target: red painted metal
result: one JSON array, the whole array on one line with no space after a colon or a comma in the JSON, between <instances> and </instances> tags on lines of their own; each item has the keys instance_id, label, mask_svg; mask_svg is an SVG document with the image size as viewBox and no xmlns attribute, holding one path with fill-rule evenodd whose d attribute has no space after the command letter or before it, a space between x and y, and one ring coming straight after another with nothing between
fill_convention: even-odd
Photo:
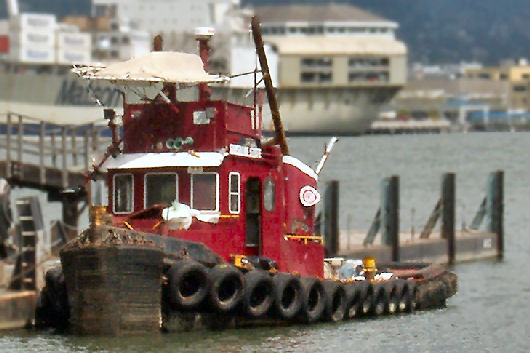
<instances>
[{"instance_id":1,"label":"red painted metal","mask_svg":"<svg viewBox=\"0 0 530 353\"><path fill-rule=\"evenodd\" d=\"M262 99L259 95L259 115L253 107L247 107L223 101L210 101L206 83L199 85L199 100L191 102L178 102L174 99L166 100L158 98L147 104L127 104L124 99L123 133L123 154L149 153L188 152L192 155L202 152L218 152L225 156L219 167L201 167L198 173L218 173L218 209L212 212L219 215L219 221L215 224L194 219L188 229L170 230L162 218L164 205L146 206L145 195L145 178L148 173L175 173L177 177L178 202L192 207L192 174L198 172L191 168L160 165L148 168L108 168L108 183L110 190L114 189L113 181L116 174L131 174L133 179L133 209L128 213L113 213L115 225L152 233L201 242L227 261L234 255L258 255L271 258L278 263L280 271L298 273L302 275L323 277L323 243L314 237L315 206L303 206L300 200L300 190L307 185L316 188L316 180L301 162L285 163L281 148L276 145L261 145L262 132L261 111ZM229 181L231 172L239 174L239 212L230 209L231 194ZM208 44L206 40L200 40L200 53L207 69ZM247 228L255 226L260 230L258 244L254 244L255 238L247 237ZM176 147L171 143L176 139L182 141L187 139L188 143ZM109 212L113 212L113 191L109 195ZM250 154L250 147L258 154ZM205 189L198 192L209 192Z\"/></svg>"},{"instance_id":2,"label":"red painted metal","mask_svg":"<svg viewBox=\"0 0 530 353\"><path fill-rule=\"evenodd\" d=\"M9 36L5 35L0 35L0 53L8 53L9 51Z\"/></svg>"}]
</instances>

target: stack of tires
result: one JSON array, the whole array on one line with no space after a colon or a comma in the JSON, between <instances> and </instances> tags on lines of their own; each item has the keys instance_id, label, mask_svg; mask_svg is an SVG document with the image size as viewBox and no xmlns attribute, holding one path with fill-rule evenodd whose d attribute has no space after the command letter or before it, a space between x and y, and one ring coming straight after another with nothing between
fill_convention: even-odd
<instances>
[{"instance_id":1,"label":"stack of tires","mask_svg":"<svg viewBox=\"0 0 530 353\"><path fill-rule=\"evenodd\" d=\"M302 323L312 323L318 321L336 322L366 316L381 315L415 311L416 307L416 298L422 296L426 287L418 290L415 282L398 279L383 281L353 281L348 283L294 275L257 269L244 272L229 264L219 264L210 268L194 260L178 260L167 266L164 272L167 281L163 282L162 295L162 313L178 313L184 317L191 317L187 322L187 329L193 328L195 313L212 314L220 320L219 327L224 327L226 317L242 316L247 319L270 319ZM42 290L36 313L36 323L38 327L51 327L64 330L68 325L69 313L67 293L61 268L54 268L46 273L46 287Z\"/></svg>"},{"instance_id":2,"label":"stack of tires","mask_svg":"<svg viewBox=\"0 0 530 353\"><path fill-rule=\"evenodd\" d=\"M181 312L211 313L237 315L252 319L268 318L305 323L310 323L322 320L335 322L360 316L392 314L400 312L409 312L416 309L416 287L414 282L399 279L379 282L355 281L348 283L294 275L286 273L273 273L259 269L243 272L230 264L222 264L209 268L193 260L181 260L172 264L167 271L167 302L170 310Z\"/></svg>"}]
</instances>

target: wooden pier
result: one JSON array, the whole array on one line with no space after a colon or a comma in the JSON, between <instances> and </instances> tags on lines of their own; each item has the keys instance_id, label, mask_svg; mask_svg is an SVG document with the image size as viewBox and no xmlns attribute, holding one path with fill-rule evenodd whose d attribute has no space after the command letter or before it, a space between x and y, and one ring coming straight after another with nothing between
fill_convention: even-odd
<instances>
[{"instance_id":1,"label":"wooden pier","mask_svg":"<svg viewBox=\"0 0 530 353\"><path fill-rule=\"evenodd\" d=\"M504 211L504 171L490 172L487 183L487 191L469 228L456 230L455 223L456 187L454 173L447 173L442 176L440 197L420 233L415 234L411 232L401 232L399 226L399 177L395 175L384 179L381 184L381 204L368 231L348 230L339 230L338 223L338 193L339 186L337 181L332 181L327 184L324 196L322 231L326 242L327 256L338 256L359 259L368 256L374 256L379 262L402 262L411 261L432 262L452 265L456 263L492 259L502 259L504 251L504 227L503 223ZM380 242L376 244L375 239L380 233ZM439 231L434 231L438 221L440 225ZM485 218L487 224L480 230Z\"/></svg>"},{"instance_id":2,"label":"wooden pier","mask_svg":"<svg viewBox=\"0 0 530 353\"><path fill-rule=\"evenodd\" d=\"M452 127L450 122L444 119L439 120L407 120L409 121L393 120L389 121L381 120L374 121L369 129L368 128L367 134L414 134L437 133L446 133L451 131Z\"/></svg>"},{"instance_id":3,"label":"wooden pier","mask_svg":"<svg viewBox=\"0 0 530 353\"><path fill-rule=\"evenodd\" d=\"M0 140L0 177L7 179L11 185L36 188L46 191L61 191L85 184L86 180L85 176L98 155L102 155L108 145L102 141L102 131L107 129L107 126L85 125L56 125L37 120L21 115L8 113L5 117L5 123L0 125L0 132L6 137Z\"/></svg>"},{"instance_id":4,"label":"wooden pier","mask_svg":"<svg viewBox=\"0 0 530 353\"><path fill-rule=\"evenodd\" d=\"M48 193L48 201L58 201L62 203L62 223L68 225L69 239L77 236L78 217L81 212L80 203L86 200L85 186L88 180L88 173L96 162L104 156L108 143L101 133L108 127L94 124L84 125L55 125L17 114L8 113L0 116L0 178L6 179L11 186L31 188ZM33 319L38 290L42 284L39 278L44 260L40 258L38 249L42 240L37 240L36 232L43 232L43 224L37 225L33 216L24 214L35 207L29 199L25 205L16 203L20 229L17 233L20 249L16 259L2 259L0 269L3 273L4 265L14 267L11 278L0 278L0 330L25 327Z\"/></svg>"}]
</instances>

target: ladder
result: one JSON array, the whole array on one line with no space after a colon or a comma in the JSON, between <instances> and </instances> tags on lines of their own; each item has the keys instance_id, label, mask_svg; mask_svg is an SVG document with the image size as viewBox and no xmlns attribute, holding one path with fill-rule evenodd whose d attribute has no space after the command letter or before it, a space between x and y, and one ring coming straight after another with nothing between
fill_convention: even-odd
<instances>
[{"instance_id":1,"label":"ladder","mask_svg":"<svg viewBox=\"0 0 530 353\"><path fill-rule=\"evenodd\" d=\"M19 258L17 261L17 271L16 275L21 279L17 286L19 289L32 290L36 289L36 271L35 267L38 262L38 253L37 248L39 241L39 233L43 233L43 219L39 200L37 196L32 196L17 199L15 205L18 218L19 250Z\"/></svg>"}]
</instances>

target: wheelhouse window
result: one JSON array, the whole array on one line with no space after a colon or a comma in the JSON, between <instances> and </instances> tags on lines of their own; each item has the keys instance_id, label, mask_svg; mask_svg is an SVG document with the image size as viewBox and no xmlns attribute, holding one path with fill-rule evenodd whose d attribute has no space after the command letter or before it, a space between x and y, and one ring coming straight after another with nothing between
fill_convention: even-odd
<instances>
[{"instance_id":1,"label":"wheelhouse window","mask_svg":"<svg viewBox=\"0 0 530 353\"><path fill-rule=\"evenodd\" d=\"M218 211L218 173L203 173L199 174L191 174L191 208L207 211Z\"/></svg>"},{"instance_id":2,"label":"wheelhouse window","mask_svg":"<svg viewBox=\"0 0 530 353\"><path fill-rule=\"evenodd\" d=\"M229 212L235 214L240 213L240 177L239 173L235 172L231 172L229 175Z\"/></svg>"},{"instance_id":3,"label":"wheelhouse window","mask_svg":"<svg viewBox=\"0 0 530 353\"><path fill-rule=\"evenodd\" d=\"M133 174L116 174L113 178L113 213L128 213L132 212L133 208Z\"/></svg>"},{"instance_id":4,"label":"wheelhouse window","mask_svg":"<svg viewBox=\"0 0 530 353\"><path fill-rule=\"evenodd\" d=\"M155 204L171 204L173 201L178 200L178 176L174 173L150 173L145 175L144 189L145 195L144 200L144 207L146 208Z\"/></svg>"},{"instance_id":5,"label":"wheelhouse window","mask_svg":"<svg viewBox=\"0 0 530 353\"><path fill-rule=\"evenodd\" d=\"M264 182L264 196L263 200L264 204L264 208L269 212L274 210L275 204L275 185L274 181L270 178L266 178Z\"/></svg>"}]
</instances>

